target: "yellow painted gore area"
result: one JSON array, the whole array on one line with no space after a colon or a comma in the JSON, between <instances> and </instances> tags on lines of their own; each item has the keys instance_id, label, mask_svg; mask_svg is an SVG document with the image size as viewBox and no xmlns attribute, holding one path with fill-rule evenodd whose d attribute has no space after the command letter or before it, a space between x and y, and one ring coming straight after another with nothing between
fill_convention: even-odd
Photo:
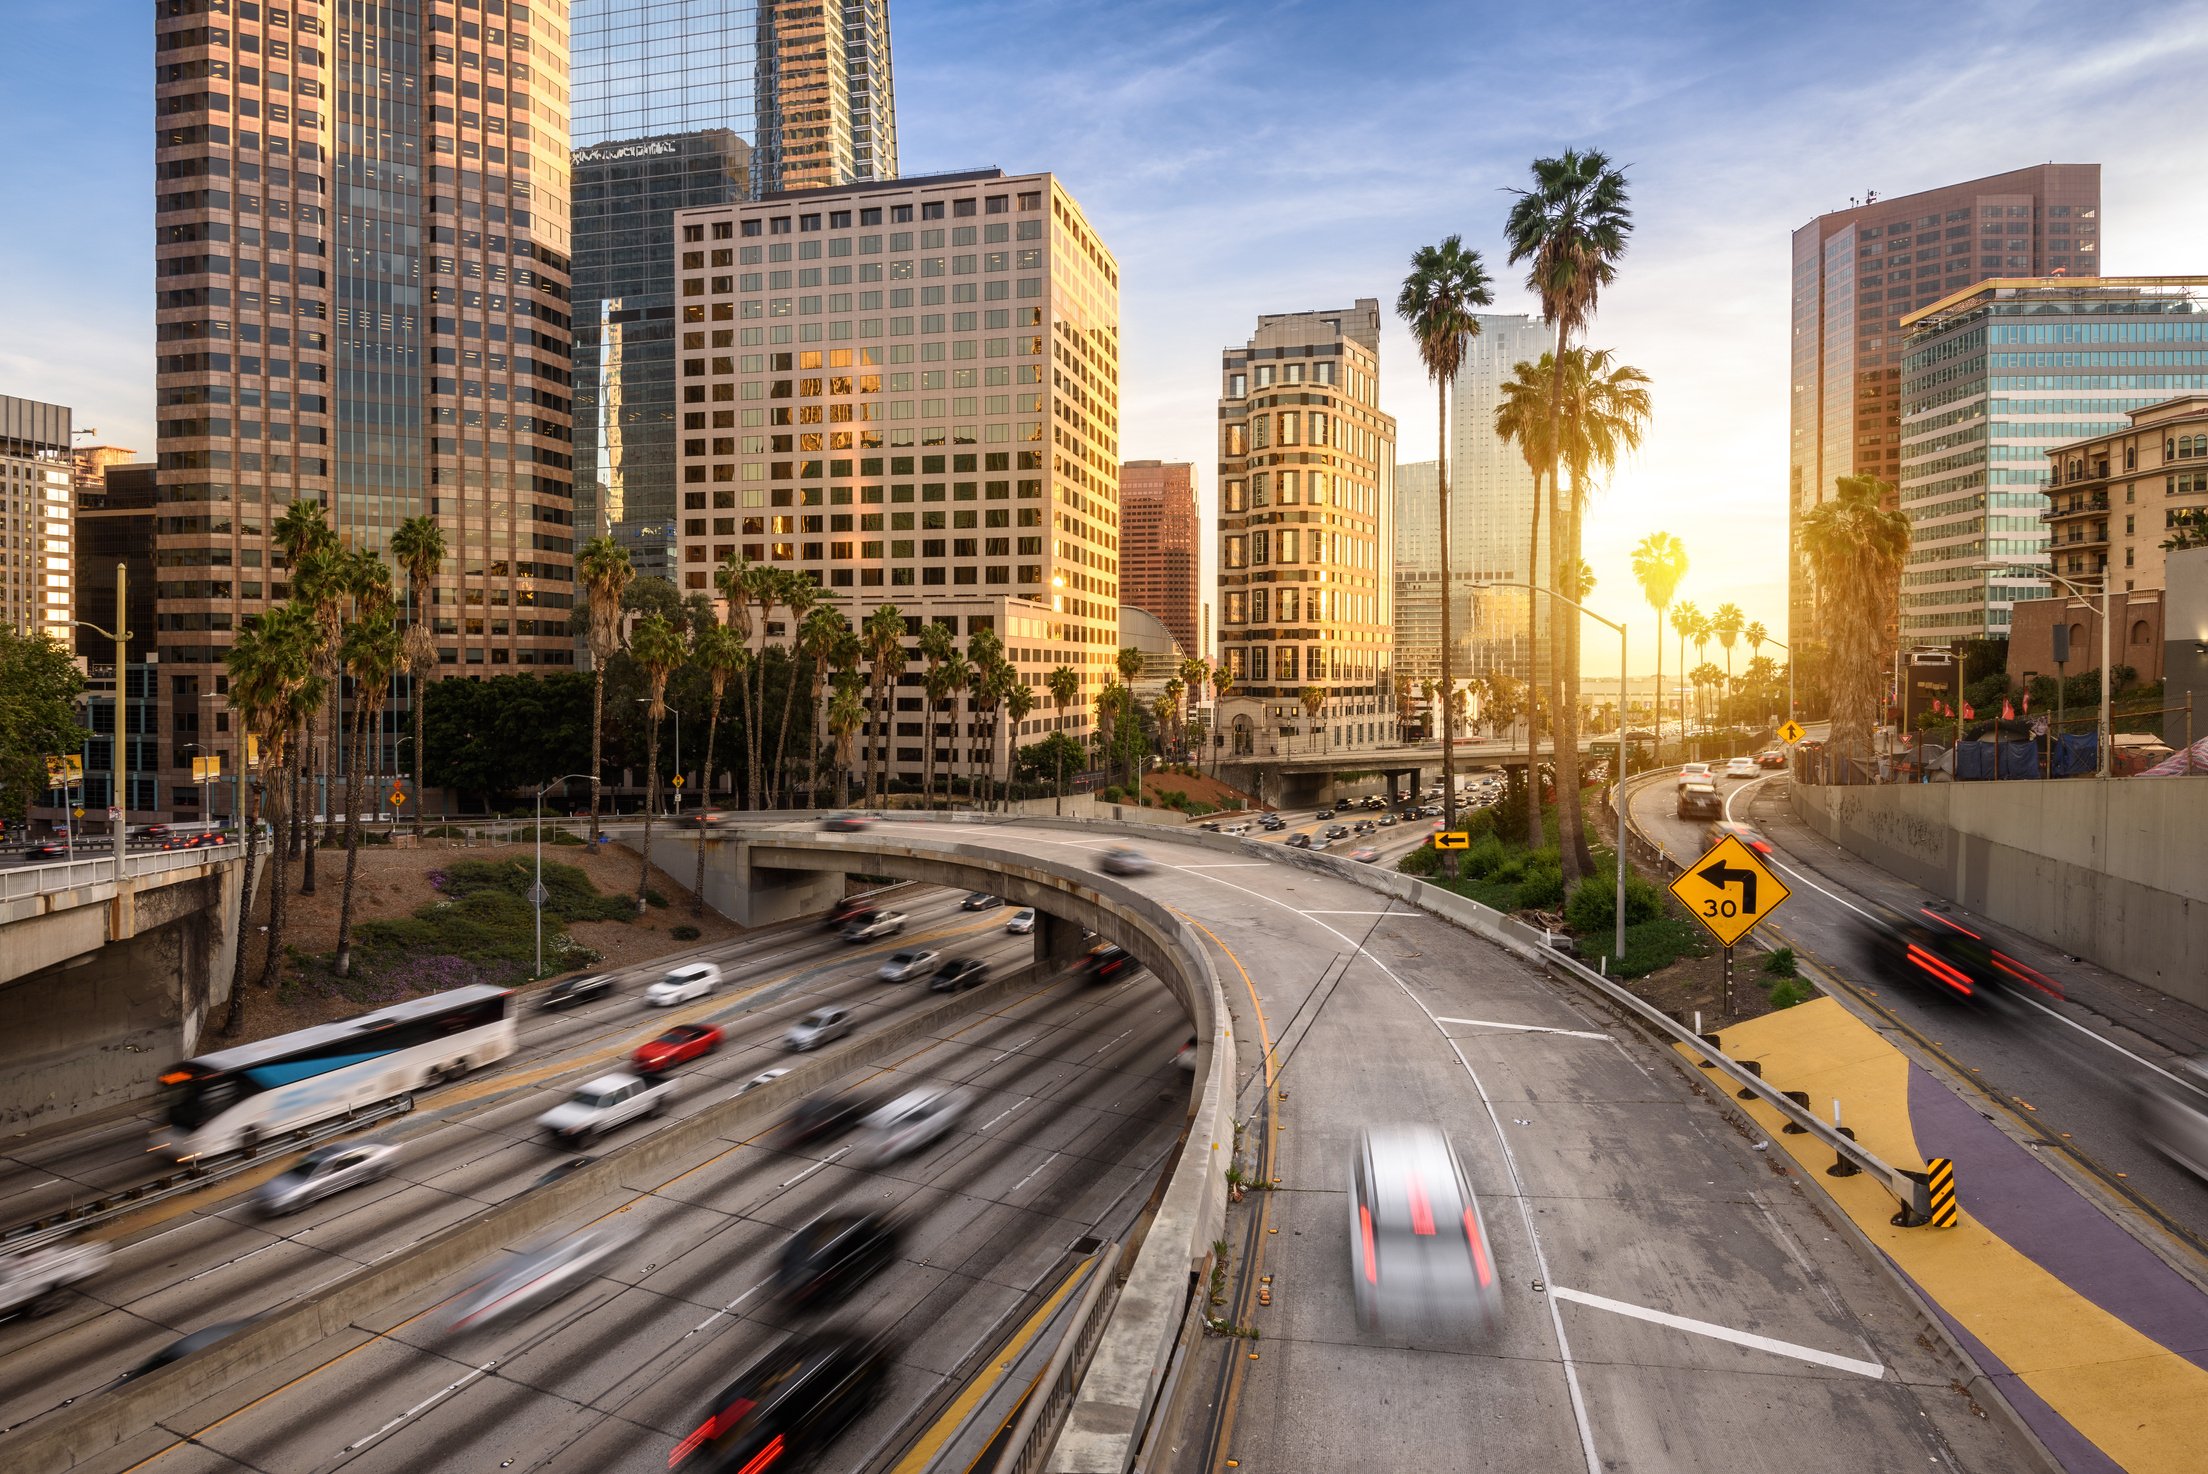
<instances>
[{"instance_id":1,"label":"yellow painted gore area","mask_svg":"<svg viewBox=\"0 0 2208 1474\"><path fill-rule=\"evenodd\" d=\"M2086 1438L2132 1474L2189 1474L2202 1468L2201 1410L2208 1407L2208 1374L2087 1300L1964 1212L1955 1228L1898 1228L1889 1223L1895 1200L1869 1176L1825 1177L1832 1153L1810 1136L1783 1136L1779 1114L1759 1099L1742 1105L1841 1204L1867 1236L1931 1297ZM1806 1091L1817 1113L1828 1118L1835 1098L1862 1145L1894 1165L1921 1169L1926 1158L1910 1122L1907 1101L1909 1063L1903 1054L1833 999L1822 998L1726 1029L1722 1046L1736 1059L1760 1061L1764 1079L1778 1089Z\"/></svg>"}]
</instances>

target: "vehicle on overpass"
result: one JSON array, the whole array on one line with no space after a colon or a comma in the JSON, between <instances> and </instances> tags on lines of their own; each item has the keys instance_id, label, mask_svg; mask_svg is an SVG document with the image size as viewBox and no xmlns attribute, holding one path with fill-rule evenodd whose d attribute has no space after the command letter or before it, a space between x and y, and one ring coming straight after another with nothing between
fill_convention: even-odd
<instances>
[{"instance_id":1,"label":"vehicle on overpass","mask_svg":"<svg viewBox=\"0 0 2208 1474\"><path fill-rule=\"evenodd\" d=\"M1118 876L1138 876L1148 874L1153 868L1152 862L1141 851L1121 846L1104 850L1098 866L1106 874Z\"/></svg>"},{"instance_id":2,"label":"vehicle on overpass","mask_svg":"<svg viewBox=\"0 0 2208 1474\"><path fill-rule=\"evenodd\" d=\"M1676 774L1675 789L1684 790L1688 785L1698 782L1708 783L1714 781L1715 774L1711 763L1700 761L1683 763Z\"/></svg>"},{"instance_id":3,"label":"vehicle on overpass","mask_svg":"<svg viewBox=\"0 0 2208 1474\"><path fill-rule=\"evenodd\" d=\"M255 1146L281 1135L454 1078L513 1053L516 1034L510 989L477 984L402 1003L351 1019L322 1025L184 1061L163 1074L162 1122L153 1131L153 1148L182 1163Z\"/></svg>"},{"instance_id":4,"label":"vehicle on overpass","mask_svg":"<svg viewBox=\"0 0 2208 1474\"><path fill-rule=\"evenodd\" d=\"M1475 1196L1451 1142L1440 1130L1425 1124L1368 1128L1360 1132L1350 1170L1351 1203L1350 1250L1353 1286L1359 1318L1368 1328L1420 1323L1486 1328L1500 1312L1500 1294L1493 1257Z\"/></svg>"}]
</instances>

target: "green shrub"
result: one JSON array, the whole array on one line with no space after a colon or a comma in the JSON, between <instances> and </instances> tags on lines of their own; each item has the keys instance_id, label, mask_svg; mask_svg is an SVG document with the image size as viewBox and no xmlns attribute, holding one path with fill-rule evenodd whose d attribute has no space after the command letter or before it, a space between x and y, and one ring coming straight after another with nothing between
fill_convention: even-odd
<instances>
[{"instance_id":1,"label":"green shrub","mask_svg":"<svg viewBox=\"0 0 2208 1474\"><path fill-rule=\"evenodd\" d=\"M1460 873L1473 878L1491 878L1504 864L1508 853L1500 837L1490 832L1476 838L1461 857L1462 865Z\"/></svg>"},{"instance_id":2,"label":"green shrub","mask_svg":"<svg viewBox=\"0 0 2208 1474\"><path fill-rule=\"evenodd\" d=\"M1554 909L1565 901L1565 890L1561 866L1537 857L1526 869L1524 877L1518 884L1516 901L1519 909Z\"/></svg>"},{"instance_id":3,"label":"green shrub","mask_svg":"<svg viewBox=\"0 0 2208 1474\"><path fill-rule=\"evenodd\" d=\"M1509 854L1482 878L1500 884L1517 884L1525 877L1528 865L1528 855L1523 851Z\"/></svg>"},{"instance_id":4,"label":"green shrub","mask_svg":"<svg viewBox=\"0 0 2208 1474\"><path fill-rule=\"evenodd\" d=\"M644 893L644 897L647 904L656 909L665 909L669 904L667 897L653 887L647 887Z\"/></svg>"},{"instance_id":5,"label":"green shrub","mask_svg":"<svg viewBox=\"0 0 2208 1474\"><path fill-rule=\"evenodd\" d=\"M1597 869L1573 891L1565 908L1566 923L1575 934L1614 931L1616 918L1616 872L1611 866L1598 862ZM1626 877L1626 920L1628 927L1656 918L1663 913L1661 894L1653 884L1629 870Z\"/></svg>"},{"instance_id":6,"label":"green shrub","mask_svg":"<svg viewBox=\"0 0 2208 1474\"><path fill-rule=\"evenodd\" d=\"M1612 952L1612 935L1605 930L1591 934L1581 946L1588 959L1607 958L1606 971L1613 977L1637 978L1657 971L1684 957L1698 957L1708 954L1707 934L1696 922L1679 916L1660 915L1654 919L1627 926L1625 951L1622 958Z\"/></svg>"},{"instance_id":7,"label":"green shrub","mask_svg":"<svg viewBox=\"0 0 2208 1474\"><path fill-rule=\"evenodd\" d=\"M1441 865L1441 856L1428 841L1402 857L1396 865L1399 872L1416 876L1432 876L1439 872Z\"/></svg>"},{"instance_id":8,"label":"green shrub","mask_svg":"<svg viewBox=\"0 0 2208 1474\"><path fill-rule=\"evenodd\" d=\"M1798 970L1795 955L1791 948L1782 947L1770 954L1763 963L1763 971L1774 976L1790 978L1795 976Z\"/></svg>"},{"instance_id":9,"label":"green shrub","mask_svg":"<svg viewBox=\"0 0 2208 1474\"><path fill-rule=\"evenodd\" d=\"M687 924L681 924L670 929L671 938L678 941L696 941L703 935L698 927Z\"/></svg>"},{"instance_id":10,"label":"green shrub","mask_svg":"<svg viewBox=\"0 0 2208 1474\"><path fill-rule=\"evenodd\" d=\"M1802 980L1790 976L1780 978L1771 984L1767 994L1773 1009L1786 1009L1810 1000L1817 996L1815 989Z\"/></svg>"}]
</instances>

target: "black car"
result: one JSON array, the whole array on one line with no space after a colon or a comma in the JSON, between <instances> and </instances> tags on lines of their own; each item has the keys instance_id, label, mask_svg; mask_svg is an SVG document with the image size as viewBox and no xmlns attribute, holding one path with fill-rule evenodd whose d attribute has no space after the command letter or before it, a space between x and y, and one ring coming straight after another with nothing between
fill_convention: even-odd
<instances>
[{"instance_id":1,"label":"black car","mask_svg":"<svg viewBox=\"0 0 2208 1474\"><path fill-rule=\"evenodd\" d=\"M849 1091L841 1093L824 1093L808 1097L797 1106L780 1130L778 1143L787 1147L806 1146L839 1136L855 1126L883 1102L877 1094L864 1091Z\"/></svg>"},{"instance_id":2,"label":"black car","mask_svg":"<svg viewBox=\"0 0 2208 1474\"><path fill-rule=\"evenodd\" d=\"M1303 833L1298 833L1289 838L1287 845L1294 848L1309 849L1312 843L1310 835Z\"/></svg>"},{"instance_id":3,"label":"black car","mask_svg":"<svg viewBox=\"0 0 2208 1474\"><path fill-rule=\"evenodd\" d=\"M980 911L1000 907L1005 904L1001 897L980 891L969 892L960 905L962 911Z\"/></svg>"},{"instance_id":4,"label":"black car","mask_svg":"<svg viewBox=\"0 0 2208 1474\"><path fill-rule=\"evenodd\" d=\"M772 1349L731 1382L706 1410L700 1422L669 1455L668 1467L718 1471L761 1470L813 1460L877 1401L889 1370L889 1347L845 1332L793 1336Z\"/></svg>"},{"instance_id":5,"label":"black car","mask_svg":"<svg viewBox=\"0 0 2208 1474\"><path fill-rule=\"evenodd\" d=\"M250 1319L213 1324L188 1334L170 1343L141 1363L118 1376L116 1385L134 1380L225 1340L251 1324Z\"/></svg>"},{"instance_id":6,"label":"black car","mask_svg":"<svg viewBox=\"0 0 2208 1474\"><path fill-rule=\"evenodd\" d=\"M61 842L44 842L29 846L24 853L31 859L60 859L67 858L69 854L68 844Z\"/></svg>"},{"instance_id":7,"label":"black car","mask_svg":"<svg viewBox=\"0 0 2208 1474\"><path fill-rule=\"evenodd\" d=\"M972 958L950 958L941 963L930 979L929 986L933 992L959 992L978 986L987 981L989 969L985 961Z\"/></svg>"},{"instance_id":8,"label":"black car","mask_svg":"<svg viewBox=\"0 0 2208 1474\"><path fill-rule=\"evenodd\" d=\"M1721 819L1724 812L1723 800L1713 785L1706 781L1694 781L1683 785L1678 789L1677 808L1678 817L1683 819L1696 818Z\"/></svg>"},{"instance_id":9,"label":"black car","mask_svg":"<svg viewBox=\"0 0 2208 1474\"><path fill-rule=\"evenodd\" d=\"M1118 982L1139 969L1140 964L1125 948L1112 944L1105 944L1085 954L1077 968L1085 979L1098 983Z\"/></svg>"},{"instance_id":10,"label":"black car","mask_svg":"<svg viewBox=\"0 0 2208 1474\"><path fill-rule=\"evenodd\" d=\"M774 1295L785 1308L800 1309L833 1305L894 1262L901 1239L900 1231L886 1216L870 1213L837 1212L826 1214L799 1230L786 1247L774 1277Z\"/></svg>"},{"instance_id":11,"label":"black car","mask_svg":"<svg viewBox=\"0 0 2208 1474\"><path fill-rule=\"evenodd\" d=\"M839 931L853 920L862 916L870 916L875 909L869 901L858 897L847 897L837 902L823 919L822 930Z\"/></svg>"},{"instance_id":12,"label":"black car","mask_svg":"<svg viewBox=\"0 0 2208 1474\"><path fill-rule=\"evenodd\" d=\"M611 974L587 974L558 981L546 988L539 996L537 1005L540 1011L558 1010L612 995L618 990L618 982Z\"/></svg>"},{"instance_id":13,"label":"black car","mask_svg":"<svg viewBox=\"0 0 2208 1474\"><path fill-rule=\"evenodd\" d=\"M1946 914L1943 908L1926 906L1893 922L1867 922L1869 959L1886 977L1928 987L1936 994L1960 999L1989 1000L2026 988L2060 999L2064 994L2059 984L2021 959L2006 952L1974 925Z\"/></svg>"}]
</instances>

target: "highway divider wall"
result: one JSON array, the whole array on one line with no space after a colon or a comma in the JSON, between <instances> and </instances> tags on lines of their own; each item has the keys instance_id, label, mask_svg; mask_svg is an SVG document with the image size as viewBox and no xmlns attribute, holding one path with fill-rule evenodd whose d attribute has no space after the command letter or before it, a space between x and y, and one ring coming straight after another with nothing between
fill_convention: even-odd
<instances>
[{"instance_id":1,"label":"highway divider wall","mask_svg":"<svg viewBox=\"0 0 2208 1474\"><path fill-rule=\"evenodd\" d=\"M2208 777L1855 786L1789 784L1792 810L1806 825L1871 864L2016 931L2197 1006L2208 1006L2208 815Z\"/></svg>"},{"instance_id":2,"label":"highway divider wall","mask_svg":"<svg viewBox=\"0 0 2208 1474\"><path fill-rule=\"evenodd\" d=\"M281 1306L215 1346L110 1391L94 1394L0 1440L0 1466L23 1471L66 1470L98 1459L112 1448L250 1375L348 1331L370 1316L393 1302L433 1289L471 1264L544 1235L609 1193L658 1187L658 1174L720 1141L735 1142L771 1126L800 1098L851 1070L869 1066L1047 981L1036 966L1028 966L881 1027L844 1045L799 1058L784 1077L752 1091L724 1099L689 1117L666 1123L638 1141L612 1149L556 1182L529 1190L429 1236L402 1254L360 1268L319 1289Z\"/></svg>"}]
</instances>

